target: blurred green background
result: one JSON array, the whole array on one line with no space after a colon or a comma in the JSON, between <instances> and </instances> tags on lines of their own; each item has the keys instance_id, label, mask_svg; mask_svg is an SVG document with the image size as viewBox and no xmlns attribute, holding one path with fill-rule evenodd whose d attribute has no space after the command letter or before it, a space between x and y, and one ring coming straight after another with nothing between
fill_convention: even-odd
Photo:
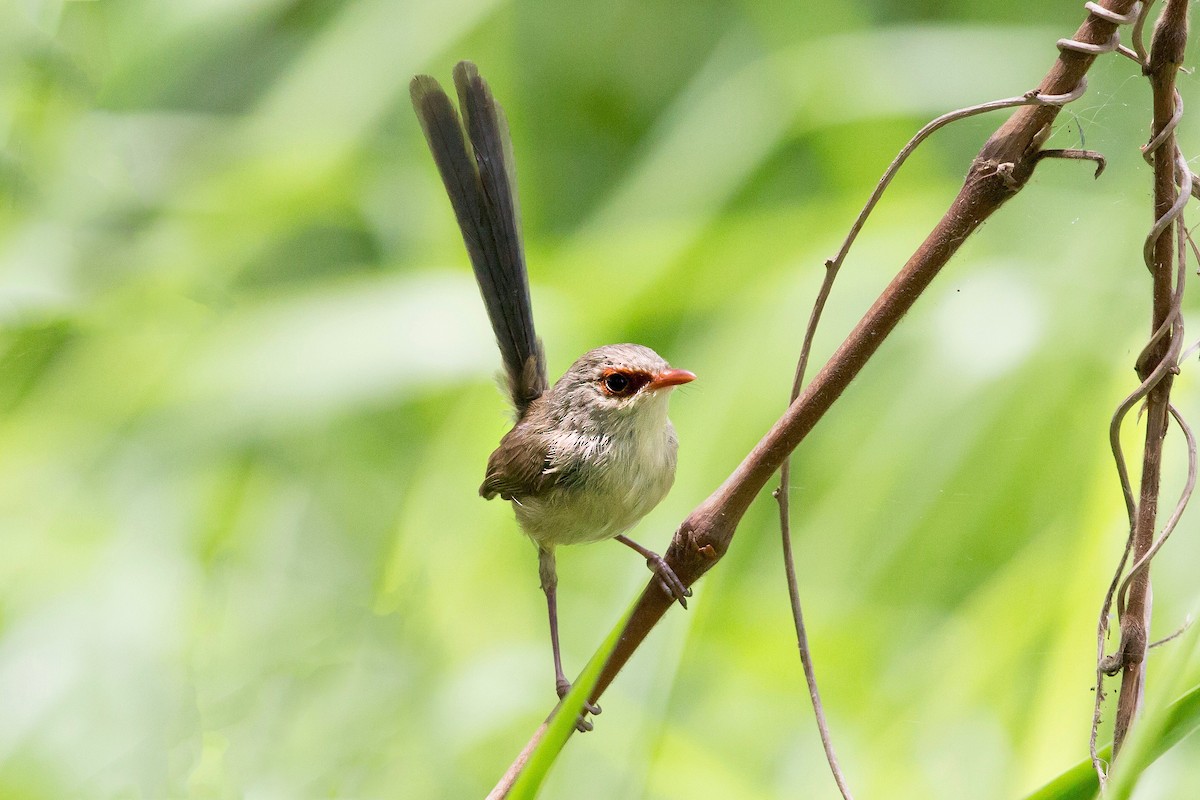
<instances>
[{"instance_id":1,"label":"blurred green background","mask_svg":"<svg viewBox=\"0 0 1200 800\"><path fill-rule=\"evenodd\" d=\"M587 2L252 0L194 2L0 0L0 798L447 798L483 796L552 705L552 672L534 555L505 506L475 496L487 455L510 423L492 376L499 363L453 219L408 103L408 78L423 71L447 83L455 60L473 58L507 109L514 135L535 308L554 376L586 348L614 341L640 341L701 376L672 400L682 457L675 490L633 533L660 550L683 515L723 479L784 408L804 321L823 269L883 168L920 123L953 107L1031 90L1083 16L1082 3L944 0L809 3L658 0ZM1134 385L1132 363L1148 331L1149 283L1139 252L1149 221L1150 176L1137 148L1146 138L1149 91L1130 62L1107 57L1093 70L1090 93L1063 113L1050 146L1102 149L1111 167L1097 183L1088 164L1052 162L971 241L797 454L792 490L802 591L836 744L861 798L1012 798L1086 756L1098 606L1123 540L1123 508L1105 437L1110 411ZM543 794L555 798L737 798L832 797L790 630L773 504L764 497L746 519L725 562L699 585L689 612L671 614L607 694L595 733L571 741ZM816 349L826 355L922 239L956 191L970 159L1002 115L945 130L910 162L847 262ZM609 543L560 552L560 605L567 671L577 672L648 577L639 558ZM1189 514L1155 570L1155 637L1171 632L1199 605L1197 514ZM1200 787L1200 744L1188 742L1146 773L1138 798L1180 798ZM1200 679L1200 665L1179 648L1153 655L1150 686L1178 690ZM1189 364L1175 387L1178 406L1200 420L1200 396ZM1172 434L1166 497L1178 494L1185 457ZM1200 132L1185 118L1184 152L1200 154ZM1183 74L1184 100L1200 109L1198 79Z\"/></svg>"}]
</instances>

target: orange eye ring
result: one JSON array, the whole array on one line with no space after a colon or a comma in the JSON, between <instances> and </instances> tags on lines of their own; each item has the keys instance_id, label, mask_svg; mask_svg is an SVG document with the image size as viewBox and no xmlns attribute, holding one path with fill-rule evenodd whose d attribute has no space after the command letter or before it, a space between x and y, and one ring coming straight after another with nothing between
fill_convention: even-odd
<instances>
[{"instance_id":1,"label":"orange eye ring","mask_svg":"<svg viewBox=\"0 0 1200 800\"><path fill-rule=\"evenodd\" d=\"M604 394L611 397L626 398L632 396L651 381L651 376L646 373L615 369L610 369L605 371L599 382L600 387Z\"/></svg>"}]
</instances>

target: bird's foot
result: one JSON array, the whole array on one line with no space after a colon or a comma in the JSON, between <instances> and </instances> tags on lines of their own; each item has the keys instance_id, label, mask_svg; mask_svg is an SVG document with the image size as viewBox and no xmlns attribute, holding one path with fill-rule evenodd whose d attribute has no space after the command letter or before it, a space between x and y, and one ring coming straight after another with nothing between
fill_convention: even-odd
<instances>
[{"instance_id":1,"label":"bird's foot","mask_svg":"<svg viewBox=\"0 0 1200 800\"><path fill-rule=\"evenodd\" d=\"M623 535L618 535L614 539L639 553L646 559L647 566L657 578L660 586L666 594L676 600L686 609L687 605L686 598L693 596L690 588L686 586L662 557L656 553L646 548Z\"/></svg>"},{"instance_id":2,"label":"bird's foot","mask_svg":"<svg viewBox=\"0 0 1200 800\"><path fill-rule=\"evenodd\" d=\"M592 731L594 728L593 723L586 719L587 713L595 716L600 714L602 710L598 705L585 701L582 712L576 721L576 729L582 733ZM559 679L556 683L556 691L560 701L565 698L571 688L571 683L564 679Z\"/></svg>"},{"instance_id":3,"label":"bird's foot","mask_svg":"<svg viewBox=\"0 0 1200 800\"><path fill-rule=\"evenodd\" d=\"M687 609L687 598L692 596L692 590L686 586L662 557L650 551L647 557L646 564L658 579L660 587L670 596L677 600L683 608Z\"/></svg>"}]
</instances>

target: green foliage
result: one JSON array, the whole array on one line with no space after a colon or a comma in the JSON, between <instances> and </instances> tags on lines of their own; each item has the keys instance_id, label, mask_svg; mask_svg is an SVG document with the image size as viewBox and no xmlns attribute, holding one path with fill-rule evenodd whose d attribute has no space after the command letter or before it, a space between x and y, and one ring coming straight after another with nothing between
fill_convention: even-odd
<instances>
[{"instance_id":1,"label":"green foliage","mask_svg":"<svg viewBox=\"0 0 1200 800\"><path fill-rule=\"evenodd\" d=\"M633 605L618 622L585 667L555 714L548 720L546 732L530 754L527 762L522 767L509 795L512 800L534 797L541 786L563 747L576 728L576 721L598 681L603 667L618 645L625 625L631 615Z\"/></svg>"},{"instance_id":2,"label":"green foliage","mask_svg":"<svg viewBox=\"0 0 1200 800\"><path fill-rule=\"evenodd\" d=\"M1112 776L1113 781L1106 796L1128 797L1137 779L1150 761L1160 756L1188 736L1200 729L1200 687L1196 687L1170 706L1156 714L1149 720L1144 719L1134 733L1138 738L1134 741L1141 745L1142 762L1134 760L1134 768L1130 768L1126 760ZM1041 789L1027 796L1026 800L1090 800L1098 794L1098 779L1090 759L1076 765ZM1110 746L1099 751L1099 756L1106 765L1111 761L1112 750ZM1130 750L1125 750L1122 756L1129 758Z\"/></svg>"},{"instance_id":3,"label":"green foliage","mask_svg":"<svg viewBox=\"0 0 1200 800\"><path fill-rule=\"evenodd\" d=\"M535 556L505 506L475 497L487 455L509 423L491 377L499 364L451 214L408 103L407 80L419 71L447 80L455 60L473 58L505 106L513 129L536 315L555 375L592 345L639 340L701 377L672 399L682 458L675 489L632 535L660 550L683 515L717 486L783 410L808 309L829 258L885 165L918 125L949 108L1030 90L1084 15L1082 4L832 2L812 12L793 3L302 0L66 2L0 2L0 798L482 797L556 700ZM1105 438L1110 412L1135 383L1131 365L1148 332L1149 282L1140 261L1151 179L1138 151L1148 125L1148 90L1128 61L1100 59L1086 96L1063 114L1050 146L1104 150L1110 167L1098 183L1087 164L1051 162L971 240L796 455L792 491L802 596L836 744L858 797L995 800L1025 795L1086 755L1098 607L1124 539L1124 511ZM688 612L673 610L606 694L596 731L564 748L542 789L544 797L753 798L832 796L792 639L770 498L749 513L725 561L698 585ZM827 356L941 214L998 114L944 130L905 169L845 265L815 355ZM560 619L567 672L579 670L647 578L643 564L616 544L560 552ZM1196 605L1200 542L1191 511L1155 567L1155 637L1168 635ZM1155 753L1173 724L1165 708L1200 680L1200 664L1179 641L1151 655L1146 748ZM1132 792L1140 800L1186 796L1200 785L1200 744L1191 736L1149 766ZM1196 421L1200 403L1190 363L1176 382L1175 404ZM1180 490L1185 456L1171 434L1164 505ZM1180 76L1186 107L1200 109L1195 75ZM1200 142L1185 118L1181 146L1195 156Z\"/></svg>"}]
</instances>

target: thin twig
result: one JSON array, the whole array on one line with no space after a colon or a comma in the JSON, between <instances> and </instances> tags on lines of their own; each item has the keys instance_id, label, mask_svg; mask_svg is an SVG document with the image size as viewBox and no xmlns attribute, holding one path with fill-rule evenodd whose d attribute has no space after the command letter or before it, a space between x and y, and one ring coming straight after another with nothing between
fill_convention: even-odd
<instances>
[{"instance_id":1,"label":"thin twig","mask_svg":"<svg viewBox=\"0 0 1200 800\"><path fill-rule=\"evenodd\" d=\"M1098 754L1097 743L1103 701L1106 695L1103 689L1104 677L1117 674L1122 669L1123 657L1120 650L1108 657L1104 653L1109 627L1109 614L1116 595L1118 608L1118 620L1124 612L1124 593L1117 591L1134 543L1137 509L1120 438L1120 431L1125 417L1166 374L1168 364L1165 358L1136 390L1120 403L1110 422L1110 444L1116 465L1129 520L1129 531L1123 551L1104 598L1097 628L1097 663L1093 715L1089 744L1091 759L1101 786L1105 784L1106 770ZM1132 33L1137 61L1146 73L1149 69L1149 61L1143 38L1143 30L1154 0L1146 0L1138 10ZM1182 118L1182 101L1177 97L1173 116L1143 149L1143 157L1153 166L1153 154ZM1193 196L1200 188L1200 184L1185 163L1175 172L1179 185L1188 184ZM1139 355L1138 364L1145 363L1150 351L1167 332L1169 325L1165 322L1154 333ZM1162 231L1160 224L1164 220L1158 220L1146 240L1145 258L1152 259L1150 250ZM1180 211L1189 191L1185 188L1177 200ZM1179 283L1177 298L1181 304L1183 283ZM1181 225L1181 234L1186 235L1186 228Z\"/></svg>"},{"instance_id":2,"label":"thin twig","mask_svg":"<svg viewBox=\"0 0 1200 800\"><path fill-rule=\"evenodd\" d=\"M1070 160L1083 160L1092 161L1096 165L1093 177L1098 179L1106 168L1107 164L1105 157L1099 152L1090 150L1074 148L1063 148L1061 149L1044 149L1038 153L1038 159L1052 158Z\"/></svg>"},{"instance_id":3,"label":"thin twig","mask_svg":"<svg viewBox=\"0 0 1200 800\"><path fill-rule=\"evenodd\" d=\"M1185 177L1178 197L1166 216L1181 223L1177 227L1178 249L1175 290L1163 323L1155 330L1137 358L1138 367L1151 362L1160 343L1169 335L1168 349L1137 389L1123 401L1114 417L1117 435L1124 417L1135 404L1147 397L1164 379L1177 373L1183 338L1182 317L1182 306L1186 273L1185 227L1182 223L1182 212L1187 202L1191 179L1189 173ZM1132 504L1132 492L1118 435L1115 440L1114 453L1118 460L1119 470L1125 472L1122 485L1130 512L1131 531L1135 526L1136 504ZM1144 259L1151 264L1154 258L1154 244L1167 228L1160 219L1154 224L1144 247ZM1125 595L1128 582L1128 577L1117 593L1118 617L1125 612ZM1130 569L1130 574L1136 573L1143 565L1141 561ZM1184 164L1183 154L1176 150L1176 156L1180 165ZM1110 430L1110 445L1113 441L1113 429ZM1173 121L1176 125L1180 118L1177 114Z\"/></svg>"},{"instance_id":4,"label":"thin twig","mask_svg":"<svg viewBox=\"0 0 1200 800\"><path fill-rule=\"evenodd\" d=\"M1184 489L1162 532L1153 543L1145 555L1132 565L1118 593L1118 608L1122 607L1122 598L1128 590L1130 582L1134 575L1146 567L1162 547L1177 525L1190 500L1196 486L1197 472L1197 456L1196 441L1190 427L1172 403L1169 407L1170 413L1180 427L1187 443L1189 465Z\"/></svg>"},{"instance_id":5,"label":"thin twig","mask_svg":"<svg viewBox=\"0 0 1200 800\"><path fill-rule=\"evenodd\" d=\"M845 800L852 800L852 795L836 755L819 691L800 600L790 528L789 500L790 472L790 458L785 458L780 468L780 487L773 493L778 503L784 566L799 655L825 756L836 785ZM812 312L794 379L790 401L794 402L802 387L805 369L811 349L812 337L820 317L819 306L823 306L837 272L836 268L828 268L818 298Z\"/></svg>"},{"instance_id":6,"label":"thin twig","mask_svg":"<svg viewBox=\"0 0 1200 800\"><path fill-rule=\"evenodd\" d=\"M1166 644L1174 640L1186 632L1190 628L1194 621L1192 617L1188 616L1182 625L1169 635L1150 644L1148 649L1153 649Z\"/></svg>"},{"instance_id":7,"label":"thin twig","mask_svg":"<svg viewBox=\"0 0 1200 800\"><path fill-rule=\"evenodd\" d=\"M1134 49L1139 61L1144 67L1148 62L1148 52L1144 43L1144 27L1156 0L1143 0L1132 28L1132 34L1134 45Z\"/></svg>"},{"instance_id":8,"label":"thin twig","mask_svg":"<svg viewBox=\"0 0 1200 800\"><path fill-rule=\"evenodd\" d=\"M797 639L798 650L815 719L828 765L840 793L845 800L854 800L833 746L831 735L820 695L800 601L789 522L787 489L776 489L775 494L779 507L783 556L790 603ZM780 470L781 482L786 487L790 474L790 459L785 461Z\"/></svg>"},{"instance_id":9,"label":"thin twig","mask_svg":"<svg viewBox=\"0 0 1200 800\"><path fill-rule=\"evenodd\" d=\"M1155 556L1177 525L1181 516L1189 501L1195 487L1196 477L1196 443L1189 426L1174 406L1168 402L1168 410L1180 427L1187 441L1189 464L1187 481L1179 499L1162 532L1146 553L1132 565L1117 594L1117 606L1123 611L1130 581L1134 575L1148 565L1150 560ZM1165 373L1174 374L1177 370L1178 351L1182 340L1181 307L1183 294L1181 284L1176 294L1176 302L1172 309L1177 321L1177 333L1173 338L1171 348L1163 362L1168 365ZM1181 277L1186 274L1186 263L1180 259L1178 273Z\"/></svg>"},{"instance_id":10,"label":"thin twig","mask_svg":"<svg viewBox=\"0 0 1200 800\"><path fill-rule=\"evenodd\" d=\"M797 374L802 377L806 369L813 338L835 277L866 221L901 167L913 152L934 132L954 122L988 112L1027 105L1061 106L1080 98L1086 89L1086 80L1082 77L1079 83L1069 92L1056 95L1039 94L1036 90L1017 97L1000 99L962 108L937 117L921 128L906 144L889 165L854 222L834 258L826 262L827 276L821 287L808 324ZM1037 159L1042 158L1042 150L1033 157ZM1103 170L1101 165L1096 174Z\"/></svg>"},{"instance_id":11,"label":"thin twig","mask_svg":"<svg viewBox=\"0 0 1200 800\"><path fill-rule=\"evenodd\" d=\"M1062 50L1039 87L1040 94L1020 106L987 141L972 164L962 188L938 223L872 306L782 416L723 483L681 523L664 558L685 585L692 585L724 556L748 507L789 455L823 417L958 249L988 218L1027 184L1037 164L1036 154L1049 135L1061 103L1075 96L1096 55ZM673 603L653 579L642 591L589 700L594 703ZM1118 23L1091 13L1073 37L1080 42L1101 44L1112 41ZM1135 7L1135 0L1109 0L1111 12L1126 15Z\"/></svg>"},{"instance_id":12,"label":"thin twig","mask_svg":"<svg viewBox=\"0 0 1200 800\"><path fill-rule=\"evenodd\" d=\"M931 134L953 122L991 111L1031 104L1064 104L1082 96L1087 84L1082 80L1073 92L1048 99L1033 91L1020 96L970 106L942 115L923 126L901 150L889 165L851 227L849 232L835 256L825 262L826 271L809 317L793 382L790 403L796 401L802 387L817 329L834 282L849 251L868 218L905 161ZM822 744L835 781L844 798L851 800L851 793L838 764L817 684L800 601L790 529L789 497L790 477L790 458L785 458L780 468L780 484L773 494L779 505L781 535L788 589L799 653ZM1053 157L1091 160L1097 164L1095 178L1100 175L1106 165L1103 156L1092 151L1076 150L1045 150L1036 154L1035 158Z\"/></svg>"},{"instance_id":13,"label":"thin twig","mask_svg":"<svg viewBox=\"0 0 1200 800\"><path fill-rule=\"evenodd\" d=\"M1115 719L1113 753L1115 760L1143 702L1145 678L1144 668L1151 614L1149 560L1154 550L1158 500L1160 492L1163 444L1170 415L1170 391L1183 336L1178 292L1187 269L1179 261L1185 255L1183 234L1176 228L1176 241L1167 233L1175 226L1183 227L1179 218L1190 191L1179 192L1180 168L1187 163L1177 148L1174 132L1182 110L1175 86L1178 70L1183 63L1187 34L1188 0L1167 0L1153 35L1147 68L1153 95L1155 134L1147 148L1154 158L1154 211L1156 219L1143 254L1153 279L1153 337L1137 364L1143 381L1152 373L1162 373L1146 396L1146 424L1141 481L1132 546L1133 565L1127 583L1128 603L1122 603L1123 591L1118 590L1118 609L1124 604L1124 612L1120 617L1122 678Z\"/></svg>"}]
</instances>

